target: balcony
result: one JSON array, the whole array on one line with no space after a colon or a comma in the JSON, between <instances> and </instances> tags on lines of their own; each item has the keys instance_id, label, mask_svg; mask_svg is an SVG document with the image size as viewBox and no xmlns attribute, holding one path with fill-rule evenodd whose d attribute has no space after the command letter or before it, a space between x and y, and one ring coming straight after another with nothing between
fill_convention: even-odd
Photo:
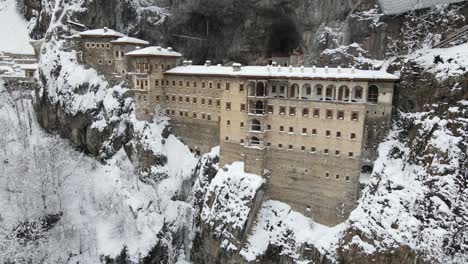
<instances>
[{"instance_id":1,"label":"balcony","mask_svg":"<svg viewBox=\"0 0 468 264\"><path fill-rule=\"evenodd\" d=\"M266 127L261 125L252 124L246 127L246 132L248 133L259 134L263 134L267 132Z\"/></svg>"},{"instance_id":2,"label":"balcony","mask_svg":"<svg viewBox=\"0 0 468 264\"><path fill-rule=\"evenodd\" d=\"M251 108L247 111L247 115L258 116L265 116L267 114L265 109L261 108Z\"/></svg>"},{"instance_id":3,"label":"balcony","mask_svg":"<svg viewBox=\"0 0 468 264\"><path fill-rule=\"evenodd\" d=\"M264 149L265 149L265 145L263 141L256 139L253 139L249 140L244 143L244 147L247 148Z\"/></svg>"}]
</instances>

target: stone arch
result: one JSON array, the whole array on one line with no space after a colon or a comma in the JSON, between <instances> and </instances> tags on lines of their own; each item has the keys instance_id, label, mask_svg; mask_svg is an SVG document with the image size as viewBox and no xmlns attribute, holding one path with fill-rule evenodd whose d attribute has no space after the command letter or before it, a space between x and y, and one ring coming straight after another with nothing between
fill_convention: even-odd
<instances>
[{"instance_id":1,"label":"stone arch","mask_svg":"<svg viewBox=\"0 0 468 264\"><path fill-rule=\"evenodd\" d=\"M256 94L256 86L254 81L250 81L248 84L248 92L249 96L255 96Z\"/></svg>"},{"instance_id":2,"label":"stone arch","mask_svg":"<svg viewBox=\"0 0 468 264\"><path fill-rule=\"evenodd\" d=\"M295 83L291 85L289 91L288 97L291 98L298 98L299 94L299 85Z\"/></svg>"},{"instance_id":3,"label":"stone arch","mask_svg":"<svg viewBox=\"0 0 468 264\"><path fill-rule=\"evenodd\" d=\"M265 86L263 82L258 82L256 86L256 96L261 96L261 97L265 96Z\"/></svg>"},{"instance_id":4,"label":"stone arch","mask_svg":"<svg viewBox=\"0 0 468 264\"><path fill-rule=\"evenodd\" d=\"M324 93L323 89L323 85L319 84L317 84L316 86L315 84L314 91L314 96L318 98L319 98L323 97L323 93Z\"/></svg>"},{"instance_id":5,"label":"stone arch","mask_svg":"<svg viewBox=\"0 0 468 264\"><path fill-rule=\"evenodd\" d=\"M354 87L353 99L361 100L363 97L363 91L364 91L363 87L359 86L355 86L357 87Z\"/></svg>"},{"instance_id":6,"label":"stone arch","mask_svg":"<svg viewBox=\"0 0 468 264\"><path fill-rule=\"evenodd\" d=\"M255 137L251 137L250 143L252 144L250 145L258 145L260 144L260 140L259 138L254 136Z\"/></svg>"},{"instance_id":7,"label":"stone arch","mask_svg":"<svg viewBox=\"0 0 468 264\"><path fill-rule=\"evenodd\" d=\"M251 130L254 131L260 131L261 129L261 122L259 120L255 119L254 118L251 122Z\"/></svg>"},{"instance_id":8,"label":"stone arch","mask_svg":"<svg viewBox=\"0 0 468 264\"><path fill-rule=\"evenodd\" d=\"M263 101L259 100L255 102L255 113L258 114L263 114L265 109L265 105Z\"/></svg>"},{"instance_id":9,"label":"stone arch","mask_svg":"<svg viewBox=\"0 0 468 264\"><path fill-rule=\"evenodd\" d=\"M338 91L338 95L337 100L342 101L348 101L350 97L349 87L345 85L343 85L339 87Z\"/></svg>"},{"instance_id":10,"label":"stone arch","mask_svg":"<svg viewBox=\"0 0 468 264\"><path fill-rule=\"evenodd\" d=\"M379 91L379 87L375 85L370 85L368 89L367 100L369 103L373 103L374 104L378 103Z\"/></svg>"},{"instance_id":11,"label":"stone arch","mask_svg":"<svg viewBox=\"0 0 468 264\"><path fill-rule=\"evenodd\" d=\"M302 87L302 99L308 99L312 97L312 88L310 84L304 84Z\"/></svg>"},{"instance_id":12,"label":"stone arch","mask_svg":"<svg viewBox=\"0 0 468 264\"><path fill-rule=\"evenodd\" d=\"M334 100L335 92L336 87L333 85L328 85L325 92L325 96L326 100Z\"/></svg>"}]
</instances>

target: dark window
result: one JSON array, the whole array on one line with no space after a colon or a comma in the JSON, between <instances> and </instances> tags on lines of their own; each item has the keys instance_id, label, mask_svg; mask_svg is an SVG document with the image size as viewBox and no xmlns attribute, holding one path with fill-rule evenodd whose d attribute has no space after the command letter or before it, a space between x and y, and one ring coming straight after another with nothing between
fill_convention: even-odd
<instances>
[{"instance_id":1,"label":"dark window","mask_svg":"<svg viewBox=\"0 0 468 264\"><path fill-rule=\"evenodd\" d=\"M317 134L317 130L316 129L312 129L312 135L316 135Z\"/></svg>"},{"instance_id":2,"label":"dark window","mask_svg":"<svg viewBox=\"0 0 468 264\"><path fill-rule=\"evenodd\" d=\"M336 136L337 138L341 138L341 132L336 132Z\"/></svg>"},{"instance_id":3,"label":"dark window","mask_svg":"<svg viewBox=\"0 0 468 264\"><path fill-rule=\"evenodd\" d=\"M315 118L319 118L320 116L320 110L318 109L314 109L314 116Z\"/></svg>"},{"instance_id":4,"label":"dark window","mask_svg":"<svg viewBox=\"0 0 468 264\"><path fill-rule=\"evenodd\" d=\"M330 130L326 130L326 136L329 137L330 137L331 133Z\"/></svg>"},{"instance_id":5,"label":"dark window","mask_svg":"<svg viewBox=\"0 0 468 264\"><path fill-rule=\"evenodd\" d=\"M226 110L231 110L231 104L232 103L228 102L226 104Z\"/></svg>"},{"instance_id":6,"label":"dark window","mask_svg":"<svg viewBox=\"0 0 468 264\"><path fill-rule=\"evenodd\" d=\"M308 117L309 115L309 108L303 108L302 110L302 114L304 117Z\"/></svg>"},{"instance_id":7,"label":"dark window","mask_svg":"<svg viewBox=\"0 0 468 264\"><path fill-rule=\"evenodd\" d=\"M286 111L286 107L282 106L280 106L280 115L284 115Z\"/></svg>"},{"instance_id":8,"label":"dark window","mask_svg":"<svg viewBox=\"0 0 468 264\"><path fill-rule=\"evenodd\" d=\"M358 112L352 112L352 117L350 118L354 121L357 121L358 120L358 116L359 116Z\"/></svg>"},{"instance_id":9,"label":"dark window","mask_svg":"<svg viewBox=\"0 0 468 264\"><path fill-rule=\"evenodd\" d=\"M284 130L284 126L280 126L280 129L279 127L280 132L283 132Z\"/></svg>"},{"instance_id":10,"label":"dark window","mask_svg":"<svg viewBox=\"0 0 468 264\"><path fill-rule=\"evenodd\" d=\"M327 112L327 115L326 115L328 119L332 119L333 117L333 110L327 110L326 114Z\"/></svg>"},{"instance_id":11,"label":"dark window","mask_svg":"<svg viewBox=\"0 0 468 264\"><path fill-rule=\"evenodd\" d=\"M241 104L240 107L240 111L245 111L245 104Z\"/></svg>"},{"instance_id":12,"label":"dark window","mask_svg":"<svg viewBox=\"0 0 468 264\"><path fill-rule=\"evenodd\" d=\"M296 115L296 108L294 107L290 107L289 112L290 115L292 116Z\"/></svg>"},{"instance_id":13,"label":"dark window","mask_svg":"<svg viewBox=\"0 0 468 264\"><path fill-rule=\"evenodd\" d=\"M293 127L289 127L289 132L292 133L294 132L294 128Z\"/></svg>"},{"instance_id":14,"label":"dark window","mask_svg":"<svg viewBox=\"0 0 468 264\"><path fill-rule=\"evenodd\" d=\"M302 131L303 134L307 134L307 128L303 128Z\"/></svg>"},{"instance_id":15,"label":"dark window","mask_svg":"<svg viewBox=\"0 0 468 264\"><path fill-rule=\"evenodd\" d=\"M244 90L244 84L240 84L239 88L239 92L243 92Z\"/></svg>"},{"instance_id":16,"label":"dark window","mask_svg":"<svg viewBox=\"0 0 468 264\"><path fill-rule=\"evenodd\" d=\"M357 138L356 137L356 134L355 133L351 133L351 134L350 138L353 139Z\"/></svg>"},{"instance_id":17,"label":"dark window","mask_svg":"<svg viewBox=\"0 0 468 264\"><path fill-rule=\"evenodd\" d=\"M344 118L344 111L341 111L341 110L337 112L337 117L339 120L343 120Z\"/></svg>"},{"instance_id":18,"label":"dark window","mask_svg":"<svg viewBox=\"0 0 468 264\"><path fill-rule=\"evenodd\" d=\"M274 106L272 105L267 105L267 111L269 114L273 114L274 110Z\"/></svg>"}]
</instances>

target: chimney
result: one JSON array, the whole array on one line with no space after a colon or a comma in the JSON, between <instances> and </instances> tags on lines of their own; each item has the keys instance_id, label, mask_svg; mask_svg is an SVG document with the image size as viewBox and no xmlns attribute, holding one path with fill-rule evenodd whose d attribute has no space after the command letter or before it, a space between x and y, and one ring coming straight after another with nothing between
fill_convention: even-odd
<instances>
[{"instance_id":1,"label":"chimney","mask_svg":"<svg viewBox=\"0 0 468 264\"><path fill-rule=\"evenodd\" d=\"M293 72L293 66L291 64L289 67L289 71L290 73Z\"/></svg>"},{"instance_id":2,"label":"chimney","mask_svg":"<svg viewBox=\"0 0 468 264\"><path fill-rule=\"evenodd\" d=\"M341 73L341 66L338 66L337 71L339 73Z\"/></svg>"},{"instance_id":3,"label":"chimney","mask_svg":"<svg viewBox=\"0 0 468 264\"><path fill-rule=\"evenodd\" d=\"M355 68L353 65L351 68L351 73L354 74L355 72Z\"/></svg>"},{"instance_id":4,"label":"chimney","mask_svg":"<svg viewBox=\"0 0 468 264\"><path fill-rule=\"evenodd\" d=\"M205 65L207 67L211 65L211 61L210 60L206 60Z\"/></svg>"},{"instance_id":5,"label":"chimney","mask_svg":"<svg viewBox=\"0 0 468 264\"><path fill-rule=\"evenodd\" d=\"M183 60L183 66L188 66L188 62L189 63L187 60Z\"/></svg>"},{"instance_id":6,"label":"chimney","mask_svg":"<svg viewBox=\"0 0 468 264\"><path fill-rule=\"evenodd\" d=\"M304 67L305 66L301 65L301 73L304 73Z\"/></svg>"},{"instance_id":7,"label":"chimney","mask_svg":"<svg viewBox=\"0 0 468 264\"><path fill-rule=\"evenodd\" d=\"M172 47L168 47L167 49L170 53L171 52L173 51Z\"/></svg>"},{"instance_id":8,"label":"chimney","mask_svg":"<svg viewBox=\"0 0 468 264\"><path fill-rule=\"evenodd\" d=\"M329 70L328 66L325 66L325 73L328 73L329 71Z\"/></svg>"},{"instance_id":9,"label":"chimney","mask_svg":"<svg viewBox=\"0 0 468 264\"><path fill-rule=\"evenodd\" d=\"M316 67L315 64L312 68L313 73L316 73Z\"/></svg>"},{"instance_id":10,"label":"chimney","mask_svg":"<svg viewBox=\"0 0 468 264\"><path fill-rule=\"evenodd\" d=\"M192 65L193 64L192 60L189 60L188 63L188 65Z\"/></svg>"},{"instance_id":11,"label":"chimney","mask_svg":"<svg viewBox=\"0 0 468 264\"><path fill-rule=\"evenodd\" d=\"M238 72L241 71L241 64L239 63L233 63L232 67L233 65L233 70L234 72Z\"/></svg>"},{"instance_id":12,"label":"chimney","mask_svg":"<svg viewBox=\"0 0 468 264\"><path fill-rule=\"evenodd\" d=\"M103 28L104 32L108 32L109 28L108 30L108 27L105 27Z\"/></svg>"}]
</instances>

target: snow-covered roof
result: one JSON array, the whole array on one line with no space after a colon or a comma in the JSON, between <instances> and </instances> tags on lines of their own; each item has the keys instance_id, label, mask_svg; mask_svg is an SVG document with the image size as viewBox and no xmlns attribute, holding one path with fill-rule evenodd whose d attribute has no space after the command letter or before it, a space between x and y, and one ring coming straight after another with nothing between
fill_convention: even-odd
<instances>
[{"instance_id":1,"label":"snow-covered roof","mask_svg":"<svg viewBox=\"0 0 468 264\"><path fill-rule=\"evenodd\" d=\"M379 3L384 14L389 15L404 13L410 11L419 9L428 8L436 5L445 4L449 4L453 3L467 1L465 0L379 0Z\"/></svg>"},{"instance_id":2,"label":"snow-covered roof","mask_svg":"<svg viewBox=\"0 0 468 264\"><path fill-rule=\"evenodd\" d=\"M26 70L37 70L38 67L37 64L24 64L20 66L21 69Z\"/></svg>"},{"instance_id":3,"label":"snow-covered roof","mask_svg":"<svg viewBox=\"0 0 468 264\"><path fill-rule=\"evenodd\" d=\"M167 48L163 48L159 46L151 46L145 48L136 50L125 54L125 55L130 56L151 56L172 57L180 57L183 55L179 53L172 50L173 49L169 47Z\"/></svg>"},{"instance_id":4,"label":"snow-covered roof","mask_svg":"<svg viewBox=\"0 0 468 264\"><path fill-rule=\"evenodd\" d=\"M130 37L125 36L127 37L122 37L116 40L111 41L112 43L127 44L136 44L143 45L147 45L150 43L147 41L136 38Z\"/></svg>"},{"instance_id":5,"label":"snow-covered roof","mask_svg":"<svg viewBox=\"0 0 468 264\"><path fill-rule=\"evenodd\" d=\"M112 29L106 28L107 27L100 29L95 29L84 31L79 33L80 36L89 37L117 37L115 38L125 37L125 35Z\"/></svg>"},{"instance_id":6,"label":"snow-covered roof","mask_svg":"<svg viewBox=\"0 0 468 264\"><path fill-rule=\"evenodd\" d=\"M176 67L165 72L165 74L172 75L204 75L208 76L245 77L257 77L280 78L318 79L358 79L381 80L399 80L398 76L383 71L367 70L362 70L353 68L303 67L288 67L266 66L243 66L238 70L234 70L234 68L230 66L212 66L188 65Z\"/></svg>"}]
</instances>

